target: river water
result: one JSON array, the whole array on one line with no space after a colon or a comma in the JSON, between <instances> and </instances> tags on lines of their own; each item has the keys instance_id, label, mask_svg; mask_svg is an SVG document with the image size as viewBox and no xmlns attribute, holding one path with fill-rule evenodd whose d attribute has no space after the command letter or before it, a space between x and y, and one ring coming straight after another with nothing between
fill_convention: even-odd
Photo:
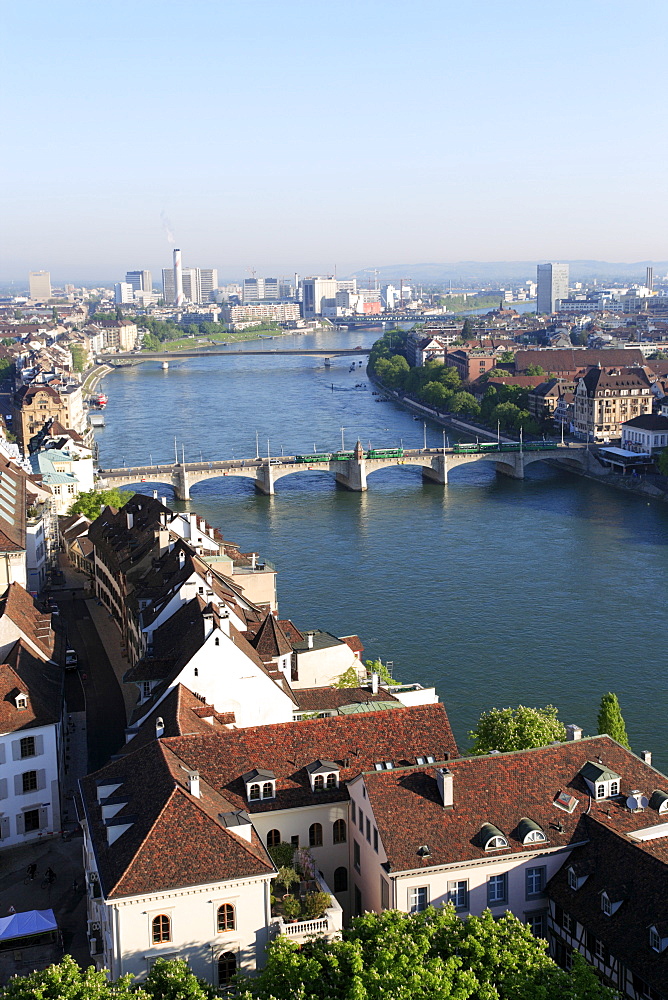
<instances>
[{"instance_id":1,"label":"river water","mask_svg":"<svg viewBox=\"0 0 668 1000\"><path fill-rule=\"evenodd\" d=\"M280 611L301 627L360 634L369 656L393 661L396 678L436 686L461 747L480 712L493 706L556 704L565 723L575 722L594 735L600 695L611 689L618 694L634 750L652 749L657 766L668 768L667 699L664 677L667 643L665 612L668 589L668 508L538 463L531 465L523 482L497 475L491 463L479 462L453 471L447 488L423 481L417 469L397 467L372 474L366 494L354 494L336 486L330 474L303 472L278 481L274 498L256 494L251 482L235 478L205 482L192 487L190 505L246 551L255 550L277 565ZM175 440L188 461L254 456L256 452L278 454L336 450L353 446L358 436L366 446L423 445L423 424L391 403L377 403L361 369L350 372L350 359L337 359L328 370L319 358L201 358L172 363L166 372L154 361L107 375L100 387L109 395L105 428L97 432L102 467L173 461ZM247 347L351 347L371 344L379 332L353 331L278 338ZM427 425L427 445L442 445L442 428ZM177 509L170 486L159 492Z\"/></svg>"}]
</instances>

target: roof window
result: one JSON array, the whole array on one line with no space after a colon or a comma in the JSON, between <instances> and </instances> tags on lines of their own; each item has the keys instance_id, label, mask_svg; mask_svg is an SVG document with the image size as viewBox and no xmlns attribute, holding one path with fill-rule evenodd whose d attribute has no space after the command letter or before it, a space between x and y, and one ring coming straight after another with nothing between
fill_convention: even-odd
<instances>
[{"instance_id":1,"label":"roof window","mask_svg":"<svg viewBox=\"0 0 668 1000\"><path fill-rule=\"evenodd\" d=\"M382 761L374 763L374 768L376 771L389 770L393 769L394 765L392 761Z\"/></svg>"},{"instance_id":2,"label":"roof window","mask_svg":"<svg viewBox=\"0 0 668 1000\"><path fill-rule=\"evenodd\" d=\"M536 822L526 817L520 819L518 826L518 838L524 846L537 843L547 843L547 838L543 830Z\"/></svg>"},{"instance_id":3,"label":"roof window","mask_svg":"<svg viewBox=\"0 0 668 1000\"><path fill-rule=\"evenodd\" d=\"M620 795L621 779L620 775L605 766L599 757L597 762L587 761L580 771L589 789L591 794L596 800L600 800Z\"/></svg>"},{"instance_id":4,"label":"roof window","mask_svg":"<svg viewBox=\"0 0 668 1000\"><path fill-rule=\"evenodd\" d=\"M561 790L552 802L557 807L570 814L572 814L579 803L579 800L565 790Z\"/></svg>"},{"instance_id":5,"label":"roof window","mask_svg":"<svg viewBox=\"0 0 668 1000\"><path fill-rule=\"evenodd\" d=\"M484 851L490 851L504 849L509 847L508 841L504 834L496 827L490 823L486 823L481 827L480 835Z\"/></svg>"},{"instance_id":6,"label":"roof window","mask_svg":"<svg viewBox=\"0 0 668 1000\"><path fill-rule=\"evenodd\" d=\"M649 800L649 807L655 810L660 814L668 813L668 794L660 789L653 790L653 792Z\"/></svg>"},{"instance_id":7,"label":"roof window","mask_svg":"<svg viewBox=\"0 0 668 1000\"><path fill-rule=\"evenodd\" d=\"M17 711L22 711L27 710L28 704L28 696L23 692L19 692L15 698L15 703Z\"/></svg>"},{"instance_id":8,"label":"roof window","mask_svg":"<svg viewBox=\"0 0 668 1000\"><path fill-rule=\"evenodd\" d=\"M317 760L306 768L311 784L311 790L314 792L321 792L338 788L340 770L338 765L334 762L323 760Z\"/></svg>"},{"instance_id":9,"label":"roof window","mask_svg":"<svg viewBox=\"0 0 668 1000\"><path fill-rule=\"evenodd\" d=\"M668 944L668 928L664 926L666 925L658 926L654 924L649 927L649 944L652 949L659 953L663 952Z\"/></svg>"},{"instance_id":10,"label":"roof window","mask_svg":"<svg viewBox=\"0 0 668 1000\"><path fill-rule=\"evenodd\" d=\"M246 797L248 801L258 801L271 799L275 798L276 792L276 780L274 772L266 769L254 769L246 773L242 777L246 787Z\"/></svg>"},{"instance_id":11,"label":"roof window","mask_svg":"<svg viewBox=\"0 0 668 1000\"><path fill-rule=\"evenodd\" d=\"M604 889L601 893L601 909L606 916L611 916L615 914L622 904L623 898L615 899Z\"/></svg>"}]
</instances>

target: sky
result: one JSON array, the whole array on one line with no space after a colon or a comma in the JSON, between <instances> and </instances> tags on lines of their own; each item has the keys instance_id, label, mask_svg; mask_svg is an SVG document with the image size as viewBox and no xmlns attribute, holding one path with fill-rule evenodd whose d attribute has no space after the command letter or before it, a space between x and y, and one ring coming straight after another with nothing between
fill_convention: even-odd
<instances>
[{"instance_id":1,"label":"sky","mask_svg":"<svg viewBox=\"0 0 668 1000\"><path fill-rule=\"evenodd\" d=\"M28 270L48 269L55 280L122 280L126 270L170 266L170 228L188 266L218 267L221 280L260 275L347 273L363 268L428 261L584 259L624 261L668 259L667 131L663 125L668 7L664 0L564 0L559 3L517 0L329 0L106 0L36 0L3 6L3 134L0 281L26 280Z\"/></svg>"}]
</instances>

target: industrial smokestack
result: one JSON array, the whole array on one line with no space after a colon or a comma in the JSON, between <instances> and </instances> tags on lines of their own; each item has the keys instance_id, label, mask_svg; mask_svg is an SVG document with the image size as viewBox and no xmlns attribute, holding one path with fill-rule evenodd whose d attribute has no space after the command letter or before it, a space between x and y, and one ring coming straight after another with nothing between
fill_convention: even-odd
<instances>
[{"instance_id":1,"label":"industrial smokestack","mask_svg":"<svg viewBox=\"0 0 668 1000\"><path fill-rule=\"evenodd\" d=\"M183 283L181 257L181 249L175 248L173 252L174 278L174 299L177 307L182 307L184 303Z\"/></svg>"}]
</instances>

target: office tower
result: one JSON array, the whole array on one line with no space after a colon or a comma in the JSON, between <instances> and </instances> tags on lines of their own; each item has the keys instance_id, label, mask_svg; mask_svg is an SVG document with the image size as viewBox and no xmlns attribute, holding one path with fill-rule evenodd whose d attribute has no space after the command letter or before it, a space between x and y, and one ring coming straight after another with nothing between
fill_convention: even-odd
<instances>
[{"instance_id":1,"label":"office tower","mask_svg":"<svg viewBox=\"0 0 668 1000\"><path fill-rule=\"evenodd\" d=\"M119 282L114 285L114 296L116 305L120 305L132 303L134 300L134 290L131 284L127 282Z\"/></svg>"},{"instance_id":2,"label":"office tower","mask_svg":"<svg viewBox=\"0 0 668 1000\"><path fill-rule=\"evenodd\" d=\"M147 293L152 292L152 276L150 270L139 270L137 271L130 271L126 273L125 282L131 285L134 291L141 291Z\"/></svg>"},{"instance_id":3,"label":"office tower","mask_svg":"<svg viewBox=\"0 0 668 1000\"><path fill-rule=\"evenodd\" d=\"M646 287L650 290L648 291L653 291L653 267L649 265L646 269Z\"/></svg>"},{"instance_id":4,"label":"office tower","mask_svg":"<svg viewBox=\"0 0 668 1000\"><path fill-rule=\"evenodd\" d=\"M243 303L258 301L264 298L264 278L252 278L244 279L243 286Z\"/></svg>"},{"instance_id":5,"label":"office tower","mask_svg":"<svg viewBox=\"0 0 668 1000\"><path fill-rule=\"evenodd\" d=\"M537 266L537 314L551 314L555 312L557 301L567 299L569 294L569 265L560 263L548 263Z\"/></svg>"},{"instance_id":6,"label":"office tower","mask_svg":"<svg viewBox=\"0 0 668 1000\"><path fill-rule=\"evenodd\" d=\"M164 268L162 271L163 297L165 304L174 304L174 272L173 268Z\"/></svg>"},{"instance_id":7,"label":"office tower","mask_svg":"<svg viewBox=\"0 0 668 1000\"><path fill-rule=\"evenodd\" d=\"M201 302L206 303L213 300L213 293L218 289L218 274L217 269L210 268L199 269L200 281Z\"/></svg>"},{"instance_id":8,"label":"office tower","mask_svg":"<svg viewBox=\"0 0 668 1000\"><path fill-rule=\"evenodd\" d=\"M182 306L184 301L184 293L182 275L181 250L176 247L173 252L174 284L174 296L173 300L177 308Z\"/></svg>"},{"instance_id":9,"label":"office tower","mask_svg":"<svg viewBox=\"0 0 668 1000\"><path fill-rule=\"evenodd\" d=\"M303 317L312 318L317 315L321 315L325 306L335 305L338 284L335 278L309 277L302 280L303 297Z\"/></svg>"},{"instance_id":10,"label":"office tower","mask_svg":"<svg viewBox=\"0 0 668 1000\"><path fill-rule=\"evenodd\" d=\"M270 277L264 279L264 299L279 299L279 282L277 278Z\"/></svg>"},{"instance_id":11,"label":"office tower","mask_svg":"<svg viewBox=\"0 0 668 1000\"><path fill-rule=\"evenodd\" d=\"M50 272L42 270L38 271L29 272L29 297L34 300L41 301L45 301L51 298L51 289Z\"/></svg>"},{"instance_id":12,"label":"office tower","mask_svg":"<svg viewBox=\"0 0 668 1000\"><path fill-rule=\"evenodd\" d=\"M201 287L200 268L182 268L182 287L184 300L196 304L202 302Z\"/></svg>"}]
</instances>

